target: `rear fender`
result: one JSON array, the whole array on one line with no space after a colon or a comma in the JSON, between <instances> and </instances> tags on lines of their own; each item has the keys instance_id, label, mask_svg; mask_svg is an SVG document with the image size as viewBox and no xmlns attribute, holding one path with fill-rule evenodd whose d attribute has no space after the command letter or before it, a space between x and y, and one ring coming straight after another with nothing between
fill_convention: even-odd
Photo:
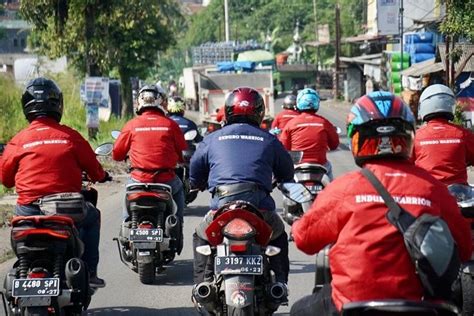
<instances>
[{"instance_id":1,"label":"rear fender","mask_svg":"<svg viewBox=\"0 0 474 316\"><path fill-rule=\"evenodd\" d=\"M140 263L150 263L154 262L154 251L150 249L137 249L136 256L137 254L137 262Z\"/></svg>"},{"instance_id":2,"label":"rear fender","mask_svg":"<svg viewBox=\"0 0 474 316\"><path fill-rule=\"evenodd\" d=\"M255 283L254 276L250 275L225 275L223 282L223 286L225 293L226 305L238 308L242 308L253 304L254 300L254 288L255 290L254 281Z\"/></svg>"}]
</instances>

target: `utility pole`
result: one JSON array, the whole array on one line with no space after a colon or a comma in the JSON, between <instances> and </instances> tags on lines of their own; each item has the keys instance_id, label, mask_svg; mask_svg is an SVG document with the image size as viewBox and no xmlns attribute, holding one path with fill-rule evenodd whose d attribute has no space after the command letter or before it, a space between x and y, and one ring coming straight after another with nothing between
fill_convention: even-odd
<instances>
[{"instance_id":1,"label":"utility pole","mask_svg":"<svg viewBox=\"0 0 474 316\"><path fill-rule=\"evenodd\" d=\"M335 43L336 47L335 66L335 78L334 82L335 84L334 95L334 99L337 100L339 96L340 93L339 88L339 82L340 60L340 44L341 46L340 40L341 36L340 23L340 12L339 1L337 1L336 4L335 20L336 24L336 39Z\"/></svg>"},{"instance_id":2,"label":"utility pole","mask_svg":"<svg viewBox=\"0 0 474 316\"><path fill-rule=\"evenodd\" d=\"M403 0L400 0L399 15L399 23L400 31L399 29L400 35L400 53L401 57L400 66L400 81L401 91L403 91L403 82L401 72L403 69L403 60L404 62L403 55L404 54L403 47L403 43L404 25L403 21L404 9L404 5Z\"/></svg>"},{"instance_id":3,"label":"utility pole","mask_svg":"<svg viewBox=\"0 0 474 316\"><path fill-rule=\"evenodd\" d=\"M319 39L318 28L317 11L316 0L313 0L313 11L315 23L315 43L317 43ZM316 49L317 49L316 56L316 63L315 82L315 87L317 87L318 79L318 63L320 62L319 45L318 45Z\"/></svg>"},{"instance_id":4,"label":"utility pole","mask_svg":"<svg viewBox=\"0 0 474 316\"><path fill-rule=\"evenodd\" d=\"M230 37L229 24L228 0L224 0L224 7L225 25L225 41L228 42L230 41Z\"/></svg>"}]
</instances>

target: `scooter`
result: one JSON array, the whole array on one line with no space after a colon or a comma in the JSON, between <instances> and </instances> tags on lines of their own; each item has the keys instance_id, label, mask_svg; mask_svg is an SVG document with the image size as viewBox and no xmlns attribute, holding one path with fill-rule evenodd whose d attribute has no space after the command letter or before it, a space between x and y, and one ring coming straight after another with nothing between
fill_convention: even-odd
<instances>
[{"instance_id":1,"label":"scooter","mask_svg":"<svg viewBox=\"0 0 474 316\"><path fill-rule=\"evenodd\" d=\"M6 276L4 282L3 303L6 315L33 315L38 316L55 315L78 316L88 308L92 296L96 290L89 285L89 274L86 264L80 259L85 249L75 225L75 221L85 217L84 200L93 203L84 196L67 193L54 195L47 208L45 203L39 202L39 208L47 215L35 216L17 216L12 219L11 241L13 250L18 259ZM100 146L96 150L96 154L100 154L108 146Z\"/></svg>"},{"instance_id":2,"label":"scooter","mask_svg":"<svg viewBox=\"0 0 474 316\"><path fill-rule=\"evenodd\" d=\"M295 174L294 176L295 182L303 184L309 191L312 197L308 202L302 203L297 203L287 198L283 198L283 211L281 218L291 226L295 219L301 217L310 207L319 193L321 191L329 184L330 180L327 174L327 170L323 165L311 163L300 163L303 155L303 151L288 151L291 157L295 166Z\"/></svg>"}]
</instances>

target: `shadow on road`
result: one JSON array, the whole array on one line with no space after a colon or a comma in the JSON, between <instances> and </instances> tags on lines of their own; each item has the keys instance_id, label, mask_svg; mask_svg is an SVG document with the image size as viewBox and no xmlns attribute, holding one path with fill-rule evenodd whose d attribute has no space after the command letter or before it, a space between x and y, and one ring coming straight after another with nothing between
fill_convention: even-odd
<instances>
[{"instance_id":1,"label":"shadow on road","mask_svg":"<svg viewBox=\"0 0 474 316\"><path fill-rule=\"evenodd\" d=\"M209 211L209 207L199 206L189 206L184 209L184 216L189 217L204 217L205 214Z\"/></svg>"},{"instance_id":2,"label":"shadow on road","mask_svg":"<svg viewBox=\"0 0 474 316\"><path fill-rule=\"evenodd\" d=\"M158 274L155 280L154 285L193 285L193 277L192 273L193 269L193 260L179 260L179 256L178 259L168 266L166 270L163 274Z\"/></svg>"},{"instance_id":3,"label":"shadow on road","mask_svg":"<svg viewBox=\"0 0 474 316\"><path fill-rule=\"evenodd\" d=\"M156 309L140 307L107 307L103 308L99 308L93 309L87 311L86 315L100 315L98 316L107 315L139 316L158 315L165 315L169 316L178 315L194 315L192 316L199 315L194 308L186 307L188 308L174 308Z\"/></svg>"}]
</instances>

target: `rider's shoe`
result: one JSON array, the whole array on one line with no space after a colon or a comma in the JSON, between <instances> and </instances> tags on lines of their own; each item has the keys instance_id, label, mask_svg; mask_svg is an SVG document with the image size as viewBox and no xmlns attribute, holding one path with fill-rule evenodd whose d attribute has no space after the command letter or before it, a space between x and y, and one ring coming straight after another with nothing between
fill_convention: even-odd
<instances>
[{"instance_id":1,"label":"rider's shoe","mask_svg":"<svg viewBox=\"0 0 474 316\"><path fill-rule=\"evenodd\" d=\"M105 281L97 276L97 273L91 272L89 278L89 283L90 287L95 288L102 288L106 286L106 285Z\"/></svg>"}]
</instances>

